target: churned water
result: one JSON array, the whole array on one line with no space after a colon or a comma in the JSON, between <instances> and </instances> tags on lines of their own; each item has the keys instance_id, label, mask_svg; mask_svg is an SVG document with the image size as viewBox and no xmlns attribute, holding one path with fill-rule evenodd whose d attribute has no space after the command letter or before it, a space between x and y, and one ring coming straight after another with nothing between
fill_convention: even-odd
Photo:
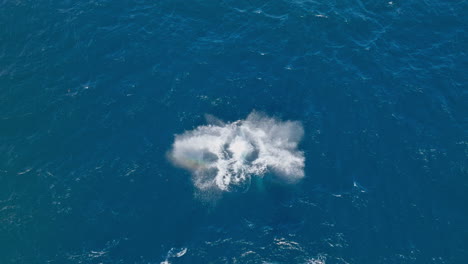
<instances>
[{"instance_id":1,"label":"churned water","mask_svg":"<svg viewBox=\"0 0 468 264\"><path fill-rule=\"evenodd\" d=\"M313 264L436 263L465 263L468 258L468 126L467 69L467 1L286 0L268 1L93 0L89 1L0 0L0 263L305 263Z\"/></svg>"}]
</instances>

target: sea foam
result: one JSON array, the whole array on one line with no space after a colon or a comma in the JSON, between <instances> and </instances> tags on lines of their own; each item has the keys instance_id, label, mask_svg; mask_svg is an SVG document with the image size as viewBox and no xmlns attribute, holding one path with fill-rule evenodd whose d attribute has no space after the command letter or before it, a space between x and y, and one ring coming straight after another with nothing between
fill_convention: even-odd
<instances>
[{"instance_id":1,"label":"sea foam","mask_svg":"<svg viewBox=\"0 0 468 264\"><path fill-rule=\"evenodd\" d=\"M174 164L188 170L192 173L195 186L202 190L216 188L226 191L250 183L251 176L257 176L261 177L270 172L287 181L294 182L304 177L304 153L298 149L298 145L304 133L302 125L299 121L282 121L257 112L252 112L246 119L228 123L224 123L211 117L207 118L212 124L200 126L195 129L176 136L169 156Z\"/></svg>"}]
</instances>

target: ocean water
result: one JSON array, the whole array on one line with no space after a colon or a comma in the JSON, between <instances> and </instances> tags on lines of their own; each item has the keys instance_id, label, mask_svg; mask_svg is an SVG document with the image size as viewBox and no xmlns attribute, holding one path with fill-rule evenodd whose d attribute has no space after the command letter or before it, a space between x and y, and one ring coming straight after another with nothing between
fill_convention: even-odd
<instances>
[{"instance_id":1,"label":"ocean water","mask_svg":"<svg viewBox=\"0 0 468 264\"><path fill-rule=\"evenodd\" d=\"M91 0L76 1L4 0L0 2L0 263L265 263L354 264L377 263L466 263L468 256L468 156L467 1L285 0L269 1Z\"/></svg>"}]
</instances>

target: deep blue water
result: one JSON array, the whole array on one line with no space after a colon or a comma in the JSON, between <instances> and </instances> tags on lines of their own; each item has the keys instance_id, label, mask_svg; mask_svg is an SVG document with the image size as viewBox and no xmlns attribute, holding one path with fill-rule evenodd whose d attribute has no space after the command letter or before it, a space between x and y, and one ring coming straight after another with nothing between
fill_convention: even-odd
<instances>
[{"instance_id":1,"label":"deep blue water","mask_svg":"<svg viewBox=\"0 0 468 264\"><path fill-rule=\"evenodd\" d=\"M100 0L86 1L0 0L0 263L257 263L356 263L466 263L468 256L468 179L467 21L468 3L464 1L418 0L400 1L351 0L231 1L198 0L192 1L140 1ZM174 166L166 157L176 135L206 123L204 114L211 114L225 121L244 119L253 109L282 120L297 120L303 123L305 134L300 146L306 158L304 179L294 184L285 184L270 177L254 178L248 192L200 193L193 185L190 173Z\"/></svg>"}]
</instances>

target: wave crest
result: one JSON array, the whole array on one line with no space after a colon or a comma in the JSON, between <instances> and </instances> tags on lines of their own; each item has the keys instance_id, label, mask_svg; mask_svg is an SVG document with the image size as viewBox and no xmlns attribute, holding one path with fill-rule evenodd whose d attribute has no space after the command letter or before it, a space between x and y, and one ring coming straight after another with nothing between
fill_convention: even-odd
<instances>
[{"instance_id":1,"label":"wave crest","mask_svg":"<svg viewBox=\"0 0 468 264\"><path fill-rule=\"evenodd\" d=\"M214 187L227 191L233 187L248 183L253 175L262 177L267 172L271 172L289 181L296 181L304 177L304 153L298 149L298 145L304 133L302 125L299 121L281 121L253 111L246 119L228 123L224 123L218 120L215 124L200 126L195 129L176 136L171 150L169 154L171 159L175 164L192 172L194 183L199 189L209 189Z\"/></svg>"}]
</instances>

